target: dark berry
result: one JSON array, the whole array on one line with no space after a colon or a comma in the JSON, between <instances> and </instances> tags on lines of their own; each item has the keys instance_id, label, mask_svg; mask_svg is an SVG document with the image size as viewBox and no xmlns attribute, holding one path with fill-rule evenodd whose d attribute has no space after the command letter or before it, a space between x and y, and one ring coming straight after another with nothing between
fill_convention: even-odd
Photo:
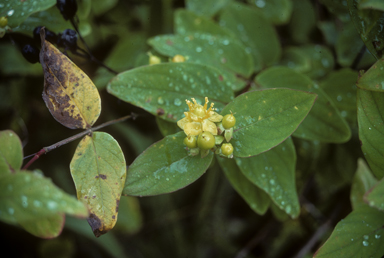
<instances>
[{"instance_id":1,"label":"dark berry","mask_svg":"<svg viewBox=\"0 0 384 258\"><path fill-rule=\"evenodd\" d=\"M57 42L57 44L59 47L63 47L72 51L76 51L77 47L77 32L71 29L67 29L62 32L64 33L59 34L59 38Z\"/></svg>"},{"instance_id":2,"label":"dark berry","mask_svg":"<svg viewBox=\"0 0 384 258\"><path fill-rule=\"evenodd\" d=\"M57 43L58 37L55 33L51 31L46 28L45 29L45 39L50 42L50 43L55 44ZM40 31L43 26L39 26L35 28L33 32L33 38L36 43L37 44L41 45L40 35Z\"/></svg>"},{"instance_id":3,"label":"dark berry","mask_svg":"<svg viewBox=\"0 0 384 258\"><path fill-rule=\"evenodd\" d=\"M57 0L57 1L56 5L65 20L67 20L72 18L76 15L77 9L77 5L76 0Z\"/></svg>"},{"instance_id":4,"label":"dark berry","mask_svg":"<svg viewBox=\"0 0 384 258\"><path fill-rule=\"evenodd\" d=\"M39 49L34 46L30 44L27 44L23 46L22 50L22 54L27 61L34 64L34 63L39 62Z\"/></svg>"}]
</instances>

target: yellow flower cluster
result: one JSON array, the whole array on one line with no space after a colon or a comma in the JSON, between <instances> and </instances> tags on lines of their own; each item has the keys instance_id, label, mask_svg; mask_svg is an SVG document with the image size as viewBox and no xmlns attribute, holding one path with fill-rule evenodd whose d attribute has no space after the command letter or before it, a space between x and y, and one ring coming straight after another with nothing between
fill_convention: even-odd
<instances>
[{"instance_id":1,"label":"yellow flower cluster","mask_svg":"<svg viewBox=\"0 0 384 258\"><path fill-rule=\"evenodd\" d=\"M211 103L210 107L207 110L208 102L209 102L208 97L205 97L205 102L204 106L198 104L194 98L192 98L193 103L187 99L186 102L189 108L189 112L184 112L185 117L177 122L177 125L182 129L183 129L186 135L193 135L193 136L201 134L203 132L209 132L213 135L217 135L217 127L215 123L221 122L223 116L219 115L218 113L214 112L214 103Z\"/></svg>"}]
</instances>

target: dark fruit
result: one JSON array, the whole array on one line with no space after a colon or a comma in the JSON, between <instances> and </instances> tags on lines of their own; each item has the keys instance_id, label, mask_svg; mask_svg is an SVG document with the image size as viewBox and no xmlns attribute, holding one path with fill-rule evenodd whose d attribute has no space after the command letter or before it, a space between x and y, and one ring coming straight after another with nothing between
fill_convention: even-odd
<instances>
[{"instance_id":1,"label":"dark fruit","mask_svg":"<svg viewBox=\"0 0 384 258\"><path fill-rule=\"evenodd\" d=\"M39 49L34 46L30 44L27 44L23 46L22 50L22 54L27 61L34 64L35 63L39 62Z\"/></svg>"}]
</instances>

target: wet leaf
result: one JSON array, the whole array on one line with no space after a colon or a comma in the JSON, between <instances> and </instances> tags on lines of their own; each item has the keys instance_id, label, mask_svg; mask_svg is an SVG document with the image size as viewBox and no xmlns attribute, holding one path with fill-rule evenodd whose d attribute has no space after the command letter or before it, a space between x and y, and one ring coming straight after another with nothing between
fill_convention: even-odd
<instances>
[{"instance_id":1,"label":"wet leaf","mask_svg":"<svg viewBox=\"0 0 384 258\"><path fill-rule=\"evenodd\" d=\"M81 128L90 128L99 117L101 110L101 102L99 94L93 83L85 73L79 68L66 56L50 43L44 39L44 30L41 30L42 47L40 53L40 62L42 65L44 73L44 82L43 99L52 115L58 122L67 127L72 129Z\"/></svg>"},{"instance_id":2,"label":"wet leaf","mask_svg":"<svg viewBox=\"0 0 384 258\"><path fill-rule=\"evenodd\" d=\"M373 91L384 92L384 58L381 58L367 71L360 77L359 78L357 82L357 86L362 89L367 90Z\"/></svg>"},{"instance_id":3,"label":"wet leaf","mask_svg":"<svg viewBox=\"0 0 384 258\"><path fill-rule=\"evenodd\" d=\"M359 4L363 2L362 0L347 0L348 4L349 11L351 15L352 20L361 38L364 42L370 52L378 59L382 57L384 46L384 36L381 32L384 25L384 12L376 10L369 9L365 9L359 10L358 8Z\"/></svg>"},{"instance_id":4,"label":"wet leaf","mask_svg":"<svg viewBox=\"0 0 384 258\"><path fill-rule=\"evenodd\" d=\"M288 26L292 38L295 42L300 43L307 43L311 40L309 37L311 33L315 28L316 24L316 14L314 10L314 6L312 4L310 0L292 0L293 5L293 9L290 22Z\"/></svg>"},{"instance_id":5,"label":"wet leaf","mask_svg":"<svg viewBox=\"0 0 384 258\"><path fill-rule=\"evenodd\" d=\"M349 140L351 136L351 132L349 126L343 118L333 102L324 92L322 89L309 78L290 69L285 67L274 67L264 71L257 76L255 80L257 84L264 88L273 88L280 87L312 92L317 94L318 98L311 111L306 118L300 125L293 135L304 139L313 140L317 140L327 142L341 143Z\"/></svg>"},{"instance_id":6,"label":"wet leaf","mask_svg":"<svg viewBox=\"0 0 384 258\"><path fill-rule=\"evenodd\" d=\"M221 70L241 75L247 77L251 75L252 71L253 63L251 55L246 51L241 43L229 37L223 37L206 34L195 33L190 35L171 35L157 36L148 40L148 44L152 46L155 50L164 55L172 57L178 54L182 55L186 58L186 62L190 62L208 65L215 67Z\"/></svg>"},{"instance_id":7,"label":"wet leaf","mask_svg":"<svg viewBox=\"0 0 384 258\"><path fill-rule=\"evenodd\" d=\"M1 16L8 16L8 25L12 28L16 27L22 23L27 17L34 13L42 11L47 9L55 5L57 1L53 0L29 1L11 0L7 0L9 1L3 2L0 6L0 10Z\"/></svg>"},{"instance_id":8,"label":"wet leaf","mask_svg":"<svg viewBox=\"0 0 384 258\"><path fill-rule=\"evenodd\" d=\"M186 7L187 9L192 11L199 15L208 16L212 16L216 13L222 8L230 2L230 0L186 0Z\"/></svg>"},{"instance_id":9,"label":"wet leaf","mask_svg":"<svg viewBox=\"0 0 384 258\"><path fill-rule=\"evenodd\" d=\"M183 188L197 180L208 168L211 163L213 157L213 153L209 151L209 155L203 158L199 155L195 156L188 156L188 153L184 146L183 141L186 136L184 132L180 132L173 135L169 135L160 141L152 145L133 161L127 172L127 179L124 187L123 194L126 195L140 196L157 195L172 192Z\"/></svg>"},{"instance_id":10,"label":"wet leaf","mask_svg":"<svg viewBox=\"0 0 384 258\"><path fill-rule=\"evenodd\" d=\"M315 94L287 89L267 89L269 90L252 91L241 95L236 98L225 107L221 115L229 114L231 110L235 114L236 120L233 135L231 142L234 148L234 156L239 157L250 157L266 151L274 147L282 142L295 131L311 109L316 98Z\"/></svg>"},{"instance_id":11,"label":"wet leaf","mask_svg":"<svg viewBox=\"0 0 384 258\"><path fill-rule=\"evenodd\" d=\"M266 19L260 11L247 5L237 2L233 2L226 7L220 16L220 25L229 29L236 34L236 35L243 43L247 48L245 49L252 54L254 62L254 66L253 70L256 71L260 70L260 59L261 61L261 66L264 67L274 64L279 60L281 53L280 41L274 27Z\"/></svg>"},{"instance_id":12,"label":"wet leaf","mask_svg":"<svg viewBox=\"0 0 384 258\"><path fill-rule=\"evenodd\" d=\"M326 0L320 0L321 3L326 6L329 11L340 19L341 21L346 22L350 21L351 20L348 8L347 3L346 1L342 1Z\"/></svg>"},{"instance_id":13,"label":"wet leaf","mask_svg":"<svg viewBox=\"0 0 384 258\"><path fill-rule=\"evenodd\" d=\"M353 210L359 209L361 207L367 206L363 199L364 194L370 189L377 183L377 180L373 175L369 168L365 162L362 158L359 158L358 163L358 167L356 172L352 183L350 196L351 204L353 208Z\"/></svg>"},{"instance_id":14,"label":"wet leaf","mask_svg":"<svg viewBox=\"0 0 384 258\"><path fill-rule=\"evenodd\" d=\"M368 207L362 207L353 211L345 218L337 224L332 234L321 248L315 253L314 258L322 258L359 257L366 257L381 258L384 252L384 213L375 209Z\"/></svg>"},{"instance_id":15,"label":"wet leaf","mask_svg":"<svg viewBox=\"0 0 384 258\"><path fill-rule=\"evenodd\" d=\"M41 218L64 213L84 218L89 215L85 206L74 198L55 186L50 179L41 176L41 173L35 173L23 171L17 171L16 173L10 174L2 174L0 182L0 219L5 222L13 224L18 223L25 225L25 223L33 222Z\"/></svg>"},{"instance_id":16,"label":"wet leaf","mask_svg":"<svg viewBox=\"0 0 384 258\"><path fill-rule=\"evenodd\" d=\"M305 54L301 48L302 47L288 47L284 48L281 64L282 65L289 67L289 68L301 73L305 73L310 71L312 66L311 65L311 61L308 55Z\"/></svg>"},{"instance_id":17,"label":"wet leaf","mask_svg":"<svg viewBox=\"0 0 384 258\"><path fill-rule=\"evenodd\" d=\"M236 158L236 162L244 176L258 187L266 192L270 196L272 200L280 209L284 211L293 218L298 217L300 210L300 206L296 190L295 181L296 154L292 139L290 137L282 143L268 151L249 158Z\"/></svg>"},{"instance_id":18,"label":"wet leaf","mask_svg":"<svg viewBox=\"0 0 384 258\"><path fill-rule=\"evenodd\" d=\"M235 161L231 159L223 158L218 158L218 161L227 178L233 187L241 197L245 200L252 210L256 212L257 214L261 215L265 214L270 204L270 199L268 195L262 190L252 183L242 174Z\"/></svg>"},{"instance_id":19,"label":"wet leaf","mask_svg":"<svg viewBox=\"0 0 384 258\"><path fill-rule=\"evenodd\" d=\"M310 70L304 73L308 76L313 79L318 79L325 76L328 73L333 70L334 66L334 60L332 52L326 47L325 46L317 45L304 45L306 46L301 46L300 48L310 61Z\"/></svg>"},{"instance_id":20,"label":"wet leaf","mask_svg":"<svg viewBox=\"0 0 384 258\"><path fill-rule=\"evenodd\" d=\"M379 179L383 178L384 174L384 148L383 150L384 142L384 123L383 119L384 101L384 93L380 92L375 92L358 89L357 94L357 116L359 132L359 137L363 153L374 175Z\"/></svg>"},{"instance_id":21,"label":"wet leaf","mask_svg":"<svg viewBox=\"0 0 384 258\"><path fill-rule=\"evenodd\" d=\"M292 12L293 6L292 1L290 0L248 0L248 2L255 5L272 24L279 25L286 24L290 20Z\"/></svg>"},{"instance_id":22,"label":"wet leaf","mask_svg":"<svg viewBox=\"0 0 384 258\"><path fill-rule=\"evenodd\" d=\"M33 235L39 237L47 239L50 239L56 237L61 234L65 221L65 215L62 213L57 213L59 214L54 214L49 216L28 221L24 222L20 222L20 225L27 231Z\"/></svg>"},{"instance_id":23,"label":"wet leaf","mask_svg":"<svg viewBox=\"0 0 384 258\"><path fill-rule=\"evenodd\" d=\"M357 90L356 85L356 81L358 77L358 72L350 69L346 68L336 71L332 72L320 82L320 86L333 102L337 108L340 112L341 116L347 120L350 125L356 126L357 122L357 118L356 114L357 110L356 103Z\"/></svg>"},{"instance_id":24,"label":"wet leaf","mask_svg":"<svg viewBox=\"0 0 384 258\"><path fill-rule=\"evenodd\" d=\"M358 9L373 9L377 10L384 11L384 2L381 0L365 0L361 1L358 7L360 8Z\"/></svg>"},{"instance_id":25,"label":"wet leaf","mask_svg":"<svg viewBox=\"0 0 384 258\"><path fill-rule=\"evenodd\" d=\"M14 172L20 169L22 164L23 158L23 154L21 142L19 138L13 131L9 130L0 131L0 175Z\"/></svg>"},{"instance_id":26,"label":"wet leaf","mask_svg":"<svg viewBox=\"0 0 384 258\"><path fill-rule=\"evenodd\" d=\"M37 26L44 26L51 31L57 33L61 32L66 29L71 28L72 26L69 20L64 20L59 10L55 5L53 7L43 11L35 13L30 16L24 20L22 24L11 30L17 32L28 34L32 35L31 34Z\"/></svg>"},{"instance_id":27,"label":"wet leaf","mask_svg":"<svg viewBox=\"0 0 384 258\"><path fill-rule=\"evenodd\" d=\"M165 63L161 64L141 67L127 71L118 75L111 80L107 88L108 92L122 100L142 108L151 113L158 116L167 121L175 122L184 116L183 112L188 111L188 107L185 103L185 99L195 98L199 103L204 103L204 98L208 97L210 101L215 103L215 108L222 109L226 103L230 102L233 98L233 93L225 75L223 75L220 71L209 66L189 63Z\"/></svg>"},{"instance_id":28,"label":"wet leaf","mask_svg":"<svg viewBox=\"0 0 384 258\"><path fill-rule=\"evenodd\" d=\"M90 214L88 221L96 237L100 236L113 228L116 222L121 193L123 188L126 176L126 165L124 157L119 145L115 139L107 133L99 132L95 132L90 136L86 136L82 139L77 148L70 165L71 172L75 185L77 193L77 198L89 206Z\"/></svg>"},{"instance_id":29,"label":"wet leaf","mask_svg":"<svg viewBox=\"0 0 384 258\"><path fill-rule=\"evenodd\" d=\"M217 23L210 19L206 17L197 15L193 12L184 9L180 9L175 11L175 17L174 21L175 33L182 35L188 35L186 36L192 35L195 33L202 33L214 35L224 37L229 37L232 39L236 39L236 35L230 30L224 27L222 27Z\"/></svg>"}]
</instances>

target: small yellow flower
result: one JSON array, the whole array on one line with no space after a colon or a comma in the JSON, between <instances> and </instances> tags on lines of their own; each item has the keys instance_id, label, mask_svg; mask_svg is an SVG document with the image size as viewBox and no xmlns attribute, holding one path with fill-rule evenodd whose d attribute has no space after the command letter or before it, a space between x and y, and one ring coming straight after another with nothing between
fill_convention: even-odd
<instances>
[{"instance_id":1,"label":"small yellow flower","mask_svg":"<svg viewBox=\"0 0 384 258\"><path fill-rule=\"evenodd\" d=\"M186 102L189 108L189 112L184 112L185 117L177 122L177 125L182 129L183 129L186 135L198 135L203 132L209 132L213 134L213 135L217 135L217 127L215 123L220 122L223 117L214 111L214 103L211 103L210 107L207 109L208 102L208 97L205 97L205 102L204 106L198 104L194 98L192 98L193 103L187 99Z\"/></svg>"}]
</instances>

